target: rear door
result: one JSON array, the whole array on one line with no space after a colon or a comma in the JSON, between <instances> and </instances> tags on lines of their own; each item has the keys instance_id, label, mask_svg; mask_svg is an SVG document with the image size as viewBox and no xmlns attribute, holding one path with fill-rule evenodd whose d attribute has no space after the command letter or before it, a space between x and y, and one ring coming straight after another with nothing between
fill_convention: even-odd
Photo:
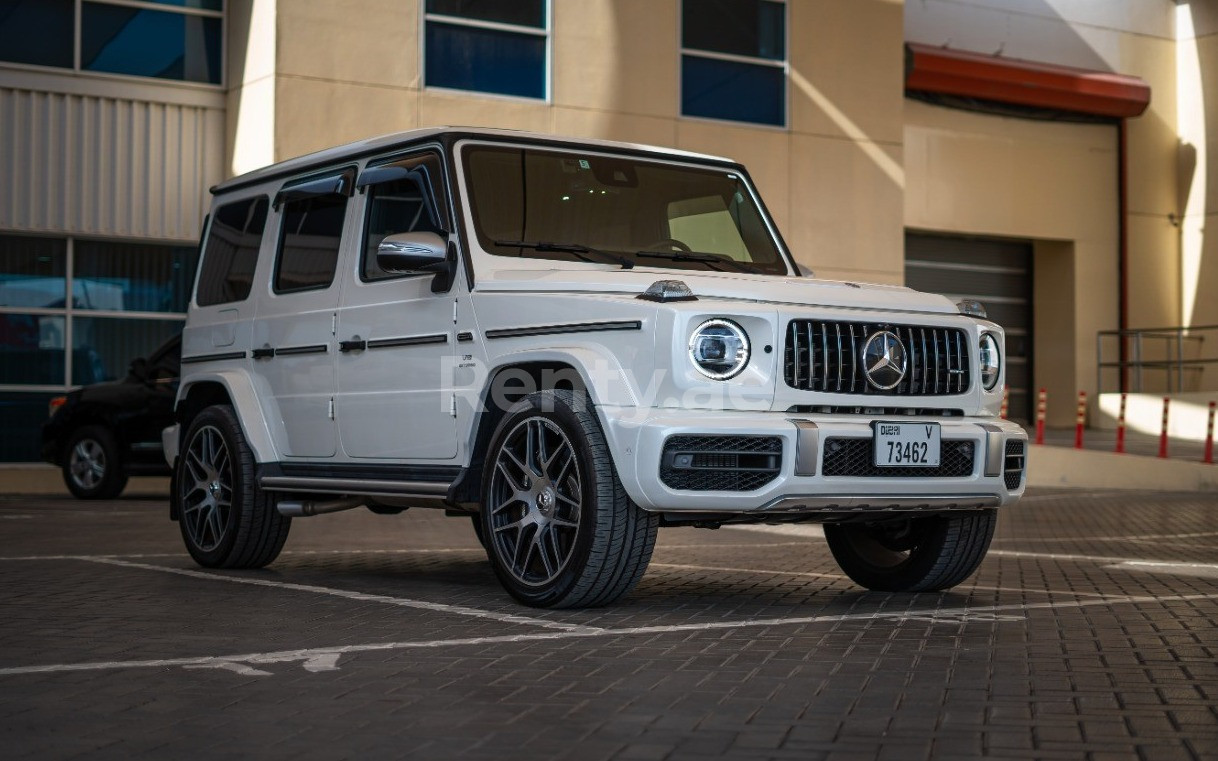
<instances>
[{"instance_id":1,"label":"rear door","mask_svg":"<svg viewBox=\"0 0 1218 761\"><path fill-rule=\"evenodd\" d=\"M354 213L350 201L355 175L353 167L288 183L275 198L279 235L267 294L262 295L253 329L252 360L253 374L265 383L267 419L283 423L282 453L290 458L332 458L337 451L334 399L336 388L334 341L341 282L339 260L344 258L344 231L351 227L349 217Z\"/></svg>"}]
</instances>

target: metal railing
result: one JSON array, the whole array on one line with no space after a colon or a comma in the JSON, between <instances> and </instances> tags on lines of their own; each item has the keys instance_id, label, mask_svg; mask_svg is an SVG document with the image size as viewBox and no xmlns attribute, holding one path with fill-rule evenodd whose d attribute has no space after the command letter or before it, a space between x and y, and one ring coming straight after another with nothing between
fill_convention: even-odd
<instances>
[{"instance_id":1,"label":"metal railing","mask_svg":"<svg viewBox=\"0 0 1218 761\"><path fill-rule=\"evenodd\" d=\"M1156 328L1101 331L1097 333L1096 356L1097 392L1105 391L1105 370L1115 370L1116 383L1110 390L1142 392L1148 375L1163 380L1163 385L1155 391L1181 392L1199 390L1211 390L1205 387L1205 368L1210 365L1218 365L1218 325ZM1110 357L1119 357L1114 361L1105 361L1105 347ZM1208 333L1210 341L1205 341Z\"/></svg>"}]
</instances>

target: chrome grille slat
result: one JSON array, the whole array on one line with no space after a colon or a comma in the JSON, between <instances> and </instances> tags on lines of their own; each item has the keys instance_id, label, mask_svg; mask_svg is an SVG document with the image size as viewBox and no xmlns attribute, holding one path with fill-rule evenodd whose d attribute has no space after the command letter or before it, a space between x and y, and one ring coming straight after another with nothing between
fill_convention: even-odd
<instances>
[{"instance_id":1,"label":"chrome grille slat","mask_svg":"<svg viewBox=\"0 0 1218 761\"><path fill-rule=\"evenodd\" d=\"M784 376L787 385L800 390L837 394L900 396L946 396L966 393L970 386L971 371L967 349L967 334L963 329L912 325L892 325L842 321L797 319L789 321L783 356L785 361ZM866 340L875 330L892 330L900 338L906 349L907 373L897 386L889 390L876 389L866 381L861 351Z\"/></svg>"}]
</instances>

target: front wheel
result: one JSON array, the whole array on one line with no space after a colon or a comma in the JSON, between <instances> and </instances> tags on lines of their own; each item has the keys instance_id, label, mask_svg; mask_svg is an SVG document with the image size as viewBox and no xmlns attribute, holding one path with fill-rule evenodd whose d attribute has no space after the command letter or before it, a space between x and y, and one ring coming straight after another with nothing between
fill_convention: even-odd
<instances>
[{"instance_id":1,"label":"front wheel","mask_svg":"<svg viewBox=\"0 0 1218 761\"><path fill-rule=\"evenodd\" d=\"M853 581L870 590L892 592L922 592L942 590L959 584L972 574L983 560L991 542L997 522L997 510L920 517L881 523L824 524L825 538L840 567Z\"/></svg>"},{"instance_id":2,"label":"front wheel","mask_svg":"<svg viewBox=\"0 0 1218 761\"><path fill-rule=\"evenodd\" d=\"M74 496L81 499L113 499L121 493L128 481L122 465L118 441L110 429L99 424L78 428L68 439L63 460L62 473L65 484Z\"/></svg>"},{"instance_id":3,"label":"front wheel","mask_svg":"<svg viewBox=\"0 0 1218 761\"><path fill-rule=\"evenodd\" d=\"M189 553L198 564L211 568L258 568L274 561L287 538L291 519L278 513L273 500L254 483L254 458L232 407L217 405L204 409L190 424L178 460L175 482L181 534Z\"/></svg>"},{"instance_id":4,"label":"front wheel","mask_svg":"<svg viewBox=\"0 0 1218 761\"><path fill-rule=\"evenodd\" d=\"M513 406L500 422L493 437L483 476L482 533L492 566L507 591L518 600L534 607L561 608L588 607L609 604L629 592L642 576L650 560L658 528L658 518L641 510L629 500L618 478L603 432L585 397L564 389L532 393Z\"/></svg>"}]
</instances>

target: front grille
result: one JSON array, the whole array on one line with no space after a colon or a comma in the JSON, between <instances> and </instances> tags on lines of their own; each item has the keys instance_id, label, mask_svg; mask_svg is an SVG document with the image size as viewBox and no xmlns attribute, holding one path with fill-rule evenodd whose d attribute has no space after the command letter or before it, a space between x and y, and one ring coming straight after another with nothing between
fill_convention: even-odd
<instances>
[{"instance_id":1,"label":"front grille","mask_svg":"<svg viewBox=\"0 0 1218 761\"><path fill-rule=\"evenodd\" d=\"M668 438L665 443L661 460L660 478L663 483L672 489L698 491L726 491L731 492L750 491L760 488L776 478L781 468L782 454L782 439L778 437L746 436L682 435Z\"/></svg>"},{"instance_id":2,"label":"front grille","mask_svg":"<svg viewBox=\"0 0 1218 761\"><path fill-rule=\"evenodd\" d=\"M795 389L820 392L896 396L943 396L963 393L969 388L971 376L967 333L962 329L800 319L789 322L784 350L784 373L786 383ZM867 382L862 364L861 351L866 340L878 330L889 330L898 335L904 345L907 358L907 370L903 379L893 389L881 390Z\"/></svg>"},{"instance_id":3,"label":"front grille","mask_svg":"<svg viewBox=\"0 0 1218 761\"><path fill-rule=\"evenodd\" d=\"M1004 475L1005 486L1011 490L1018 489L1022 481L1025 464L1025 442L1018 439L1011 439L1006 442L1005 450Z\"/></svg>"},{"instance_id":4,"label":"front grille","mask_svg":"<svg viewBox=\"0 0 1218 761\"><path fill-rule=\"evenodd\" d=\"M879 467L874 464L873 438L829 438L825 440L823 472L825 476L876 477L966 477L973 474L975 443L970 440L943 440L939 467Z\"/></svg>"}]
</instances>

